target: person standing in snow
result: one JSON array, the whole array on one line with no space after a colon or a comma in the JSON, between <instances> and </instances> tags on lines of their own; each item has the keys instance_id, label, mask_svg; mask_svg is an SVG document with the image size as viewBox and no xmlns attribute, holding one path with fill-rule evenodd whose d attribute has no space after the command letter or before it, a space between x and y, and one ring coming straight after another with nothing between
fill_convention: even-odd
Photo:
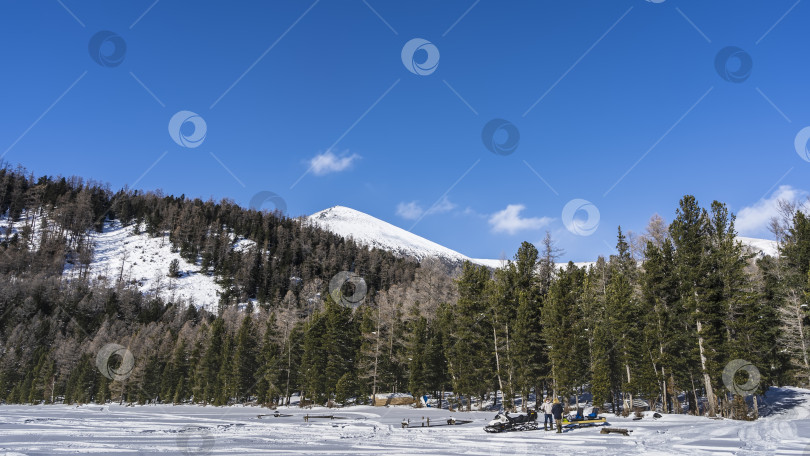
<instances>
[{"instance_id":1,"label":"person standing in snow","mask_svg":"<svg viewBox=\"0 0 810 456\"><path fill-rule=\"evenodd\" d=\"M562 433L562 422L563 406L556 397L553 402L553 405L551 409L555 422L556 420L557 433Z\"/></svg>"},{"instance_id":2,"label":"person standing in snow","mask_svg":"<svg viewBox=\"0 0 810 456\"><path fill-rule=\"evenodd\" d=\"M543 404L541 405L541 409L544 413L544 427L547 432L549 429L549 424L553 430L554 423L552 417L552 411L553 405L549 397L546 397Z\"/></svg>"}]
</instances>

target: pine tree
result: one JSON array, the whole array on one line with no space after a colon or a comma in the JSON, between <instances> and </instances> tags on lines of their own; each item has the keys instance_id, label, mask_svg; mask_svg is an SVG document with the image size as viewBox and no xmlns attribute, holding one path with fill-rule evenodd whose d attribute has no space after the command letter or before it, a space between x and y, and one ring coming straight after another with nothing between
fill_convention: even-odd
<instances>
[{"instance_id":1,"label":"pine tree","mask_svg":"<svg viewBox=\"0 0 810 456\"><path fill-rule=\"evenodd\" d=\"M378 366L380 351L380 324L379 319L375 317L376 310L369 306L361 306L357 311L362 313L360 317L360 343L358 351L356 355L356 364L358 379L358 387L362 395L376 394Z\"/></svg>"},{"instance_id":2,"label":"pine tree","mask_svg":"<svg viewBox=\"0 0 810 456\"><path fill-rule=\"evenodd\" d=\"M355 322L352 318L352 309L333 303L329 297L326 303L325 317L326 321L326 329L321 343L327 357L325 370L322 375L325 386L325 393L330 397L334 396L339 380L349 372L352 376L356 375L352 370L354 355L357 349L359 337Z\"/></svg>"},{"instance_id":3,"label":"pine tree","mask_svg":"<svg viewBox=\"0 0 810 456\"><path fill-rule=\"evenodd\" d=\"M307 324L303 342L303 353L301 361L302 386L306 397L318 403L325 403L328 387L325 374L328 360L328 353L323 343L327 329L326 318L323 313L317 311L310 316L310 320Z\"/></svg>"},{"instance_id":4,"label":"pine tree","mask_svg":"<svg viewBox=\"0 0 810 456\"><path fill-rule=\"evenodd\" d=\"M415 397L420 397L424 394L429 391L428 379L427 352L428 337L427 318L420 316L413 321L409 347L409 375L408 388Z\"/></svg>"},{"instance_id":5,"label":"pine tree","mask_svg":"<svg viewBox=\"0 0 810 456\"><path fill-rule=\"evenodd\" d=\"M179 260L177 259L173 259L170 263L169 267L168 276L172 278L176 278L180 277L179 266Z\"/></svg>"},{"instance_id":6,"label":"pine tree","mask_svg":"<svg viewBox=\"0 0 810 456\"><path fill-rule=\"evenodd\" d=\"M688 370L687 365L691 363L690 351L687 347L691 338L685 323L686 319L685 313L680 301L677 288L677 279L674 274L674 250L671 241L667 238L659 248L653 241L648 241L644 255L646 259L641 280L642 287L641 310L644 336L649 353L652 368L656 375L656 380L660 387L662 401L665 411L673 410L677 412L677 384L685 385L688 378Z\"/></svg>"},{"instance_id":7,"label":"pine tree","mask_svg":"<svg viewBox=\"0 0 810 456\"><path fill-rule=\"evenodd\" d=\"M700 362L699 369L708 402L709 416L715 416L718 410L716 388L724 365L728 333L724 325L728 312L728 300L732 298L734 280L728 274L734 270L722 261L724 257L737 264L740 260L739 247L735 247L733 221L724 205L715 201L712 205L711 216L700 207L693 196L687 195L681 201L677 215L669 229L675 246L676 274L679 280L679 296L684 305L689 322L695 326L689 330L694 336Z\"/></svg>"},{"instance_id":8,"label":"pine tree","mask_svg":"<svg viewBox=\"0 0 810 456\"><path fill-rule=\"evenodd\" d=\"M644 344L644 340L641 333L640 322L641 315L637 298L634 290L637 278L636 264L630 253L630 247L619 226L617 240L617 255L611 258L610 266L612 270L607 286L606 303L608 318L614 332L614 344L611 350L616 351L615 358L620 365L621 391L628 395L627 403L632 410L633 395L641 392L640 372L647 363L640 362L649 351Z\"/></svg>"},{"instance_id":9,"label":"pine tree","mask_svg":"<svg viewBox=\"0 0 810 456\"><path fill-rule=\"evenodd\" d=\"M249 309L243 319L236 336L234 355L232 363L233 367L233 383L234 395L238 401L247 401L254 391L256 366L256 338L254 332L252 316L252 311Z\"/></svg>"},{"instance_id":10,"label":"pine tree","mask_svg":"<svg viewBox=\"0 0 810 456\"><path fill-rule=\"evenodd\" d=\"M233 339L227 331L223 331L222 336L222 350L219 359L220 364L218 371L216 371L216 379L214 383L214 405L220 406L229 404L232 398L237 397L237 390L234 379L233 358L234 349L233 346Z\"/></svg>"},{"instance_id":11,"label":"pine tree","mask_svg":"<svg viewBox=\"0 0 810 456\"><path fill-rule=\"evenodd\" d=\"M271 313L267 320L265 331L258 357L259 368L257 372L257 383L256 387L257 395L257 401L261 404L269 403L272 400L275 404L279 403L278 398L282 392L280 386L282 363L282 355L280 347L278 343L278 337L276 325L277 321L274 313Z\"/></svg>"},{"instance_id":12,"label":"pine tree","mask_svg":"<svg viewBox=\"0 0 810 456\"><path fill-rule=\"evenodd\" d=\"M450 387L450 379L448 371L448 364L444 350L444 342L446 333L441 325L441 310L436 318L429 322L424 356L425 370L425 384L427 390L433 392L434 396L439 398L439 408L441 408L441 402L443 398L443 392Z\"/></svg>"},{"instance_id":13,"label":"pine tree","mask_svg":"<svg viewBox=\"0 0 810 456\"><path fill-rule=\"evenodd\" d=\"M517 294L517 311L513 325L514 331L510 338L510 346L512 346L510 365L514 363L515 381L521 393L523 408L527 406L530 392L534 389L537 401L541 400L540 386L546 375L548 360L546 354L546 344L543 338L542 321L542 311L543 299L541 286L537 274L539 259L539 251L531 244L524 241L515 256L515 282Z\"/></svg>"},{"instance_id":14,"label":"pine tree","mask_svg":"<svg viewBox=\"0 0 810 456\"><path fill-rule=\"evenodd\" d=\"M810 385L810 298L808 294L810 290L810 280L808 276L810 272L810 218L801 211L796 211L790 224L785 233L784 240L780 245L780 266L778 271L780 285L779 296L782 333L779 339L788 351L796 368L796 378Z\"/></svg>"},{"instance_id":15,"label":"pine tree","mask_svg":"<svg viewBox=\"0 0 810 456\"><path fill-rule=\"evenodd\" d=\"M335 387L335 400L342 405L346 406L350 398L356 394L357 388L353 373L347 372L341 376Z\"/></svg>"},{"instance_id":16,"label":"pine tree","mask_svg":"<svg viewBox=\"0 0 810 456\"><path fill-rule=\"evenodd\" d=\"M492 329L490 345L494 354L497 384L496 390L500 390L503 396L503 406L507 409L513 409L513 400L514 396L513 379L515 375L510 348L510 337L514 339L513 333L517 312L518 303L517 294L519 289L515 281L517 277L516 267L513 262L509 262L505 267L494 271L494 280L487 280L485 294L489 301L489 307L488 312Z\"/></svg>"},{"instance_id":17,"label":"pine tree","mask_svg":"<svg viewBox=\"0 0 810 456\"><path fill-rule=\"evenodd\" d=\"M471 396L483 397L491 389L495 375L493 348L490 339L492 329L487 300L485 293L490 272L484 266L477 266L465 261L461 276L458 280L459 296L457 303L450 308L451 320L447 322L450 331L446 346L446 355L455 393L468 397L467 410L471 409Z\"/></svg>"},{"instance_id":18,"label":"pine tree","mask_svg":"<svg viewBox=\"0 0 810 456\"><path fill-rule=\"evenodd\" d=\"M565 269L560 269L557 278L550 287L548 296L544 304L542 317L544 337L548 344L548 351L555 394L572 395L577 392L577 388L585 383L588 366L588 356L587 337L584 330L584 320L580 307L584 286L585 273L570 261Z\"/></svg>"},{"instance_id":19,"label":"pine tree","mask_svg":"<svg viewBox=\"0 0 810 456\"><path fill-rule=\"evenodd\" d=\"M217 318L211 325L208 333L207 346L205 353L197 370L197 389L202 392L197 400L204 403L213 402L220 396L222 386L220 382L218 373L224 361L225 329L223 319Z\"/></svg>"}]
</instances>

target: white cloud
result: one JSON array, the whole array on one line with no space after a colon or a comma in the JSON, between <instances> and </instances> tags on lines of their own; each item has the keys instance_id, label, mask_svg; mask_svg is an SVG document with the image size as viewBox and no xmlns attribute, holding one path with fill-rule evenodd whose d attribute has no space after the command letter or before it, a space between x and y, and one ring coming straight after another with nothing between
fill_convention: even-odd
<instances>
[{"instance_id":1,"label":"white cloud","mask_svg":"<svg viewBox=\"0 0 810 456\"><path fill-rule=\"evenodd\" d=\"M509 234L514 234L519 231L540 229L549 224L553 219L548 217L532 218L521 218L520 214L526 207L521 204L510 204L503 210L495 213L489 219L489 223L492 227L492 231L496 233L501 232L505 232Z\"/></svg>"},{"instance_id":2,"label":"white cloud","mask_svg":"<svg viewBox=\"0 0 810 456\"><path fill-rule=\"evenodd\" d=\"M344 171L352 165L355 160L362 158L357 154L353 154L349 155L343 154L340 156L334 154L331 150L327 150L327 151L312 158L309 163L311 169L314 174L320 176L334 172Z\"/></svg>"},{"instance_id":3,"label":"white cloud","mask_svg":"<svg viewBox=\"0 0 810 456\"><path fill-rule=\"evenodd\" d=\"M422 206L416 201L406 202L400 202L397 207L396 214L406 219L415 220L421 217L441 213L448 212L456 208L456 204L450 202L448 198L444 196L428 210L424 210Z\"/></svg>"},{"instance_id":4,"label":"white cloud","mask_svg":"<svg viewBox=\"0 0 810 456\"><path fill-rule=\"evenodd\" d=\"M420 205L415 201L411 201L413 202L405 203L401 202L398 204L396 214L406 219L413 220L417 219L421 216L424 211Z\"/></svg>"},{"instance_id":5,"label":"white cloud","mask_svg":"<svg viewBox=\"0 0 810 456\"><path fill-rule=\"evenodd\" d=\"M797 202L808 194L806 191L794 188L788 185L783 185L778 188L770 197L761 199L752 205L744 208L738 211L735 226L739 233L744 235L753 236L764 234L767 230L770 219L778 215L778 200L785 200Z\"/></svg>"},{"instance_id":6,"label":"white cloud","mask_svg":"<svg viewBox=\"0 0 810 456\"><path fill-rule=\"evenodd\" d=\"M456 204L450 202L446 196L443 196L435 205L428 210L426 215L430 215L432 214L448 212L452 210L456 207Z\"/></svg>"}]
</instances>

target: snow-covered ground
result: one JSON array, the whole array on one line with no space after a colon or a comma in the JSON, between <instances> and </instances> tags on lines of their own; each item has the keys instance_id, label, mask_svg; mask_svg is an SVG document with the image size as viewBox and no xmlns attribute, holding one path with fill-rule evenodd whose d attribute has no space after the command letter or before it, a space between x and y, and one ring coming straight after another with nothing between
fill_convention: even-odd
<instances>
[{"instance_id":1,"label":"snow-covered ground","mask_svg":"<svg viewBox=\"0 0 810 456\"><path fill-rule=\"evenodd\" d=\"M452 412L429 408L356 406L343 409L282 407L279 412L293 416L257 416L274 412L260 407L144 406L95 405L78 406L0 406L0 455L41 455L90 453L99 455L184 454L210 455L261 454L397 455L404 454L437 455L532 455L540 454L633 455L810 455L810 390L783 388L768 393L769 415L752 422L713 419L683 415L667 415L655 420L649 412L639 421L606 415L611 426L633 430L630 436L600 434L599 428L583 428L558 434L541 430L495 434L486 434L481 428L494 416L494 412ZM473 423L439 427L451 416L459 420L470 419ZM307 422L302 418L306 415L336 415L339 419L312 418ZM409 419L409 428L402 428L401 422ZM421 427L430 417L431 427Z\"/></svg>"},{"instance_id":2,"label":"snow-covered ground","mask_svg":"<svg viewBox=\"0 0 810 456\"><path fill-rule=\"evenodd\" d=\"M751 249L753 253L757 254L757 257L762 257L768 255L775 257L778 256L779 251L778 248L778 243L774 240L762 239L739 236L737 236L737 240L741 242L745 246Z\"/></svg>"},{"instance_id":3,"label":"snow-covered ground","mask_svg":"<svg viewBox=\"0 0 810 456\"><path fill-rule=\"evenodd\" d=\"M191 303L216 313L221 287L216 284L214 275L200 272L200 267L183 259L178 252L173 252L168 236L152 237L144 233L135 234L133 226L122 227L118 221L107 223L102 233L92 233L94 249L89 278L95 279L105 279L113 285L121 277L127 283L136 285L142 292L156 294L169 301ZM168 278L169 265L176 258L179 263L180 278ZM64 276L69 277L79 272L68 265ZM250 244L244 243L238 244L241 249L249 248Z\"/></svg>"}]
</instances>

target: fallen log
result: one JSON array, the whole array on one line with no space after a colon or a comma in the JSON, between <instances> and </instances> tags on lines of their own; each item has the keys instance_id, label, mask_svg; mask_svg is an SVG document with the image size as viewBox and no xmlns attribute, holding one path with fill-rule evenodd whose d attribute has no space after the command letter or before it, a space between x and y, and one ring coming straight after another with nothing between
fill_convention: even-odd
<instances>
[{"instance_id":1,"label":"fallen log","mask_svg":"<svg viewBox=\"0 0 810 456\"><path fill-rule=\"evenodd\" d=\"M634 431L630 430L621 428L610 428L604 427L600 430L600 434L606 434L617 433L625 436L629 436L629 433Z\"/></svg>"}]
</instances>

